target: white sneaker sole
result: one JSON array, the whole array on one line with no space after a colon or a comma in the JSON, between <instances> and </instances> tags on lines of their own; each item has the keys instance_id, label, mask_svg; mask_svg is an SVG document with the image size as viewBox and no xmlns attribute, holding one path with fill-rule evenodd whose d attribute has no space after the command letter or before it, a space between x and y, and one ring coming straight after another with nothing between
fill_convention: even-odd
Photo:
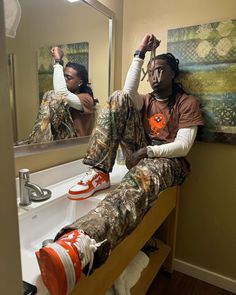
<instances>
[{"instance_id":1,"label":"white sneaker sole","mask_svg":"<svg viewBox=\"0 0 236 295\"><path fill-rule=\"evenodd\" d=\"M70 293L73 289L76 283L75 272L73 264L73 261L72 261L70 256L69 255L63 247L55 243L51 244L50 243L50 248L52 248L57 254L60 258L62 263L63 264L66 277L67 285L67 293Z\"/></svg>"},{"instance_id":2,"label":"white sneaker sole","mask_svg":"<svg viewBox=\"0 0 236 295\"><path fill-rule=\"evenodd\" d=\"M68 193L68 196L67 197L71 200L82 200L86 199L90 197L96 192L106 189L110 187L110 183L102 183L102 184L97 187L96 187L88 192L84 193L72 194Z\"/></svg>"}]
</instances>

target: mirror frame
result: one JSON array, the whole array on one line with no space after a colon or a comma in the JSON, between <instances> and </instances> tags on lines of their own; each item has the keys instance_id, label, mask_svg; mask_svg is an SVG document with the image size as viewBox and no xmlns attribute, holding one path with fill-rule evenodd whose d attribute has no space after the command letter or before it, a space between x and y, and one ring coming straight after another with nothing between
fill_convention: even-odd
<instances>
[{"instance_id":1,"label":"mirror frame","mask_svg":"<svg viewBox=\"0 0 236 295\"><path fill-rule=\"evenodd\" d=\"M42 143L18 146L13 146L15 159L18 159L22 157L27 157L47 151L51 151L61 149L70 148L79 145L87 144L89 140L90 136L85 136L85 137L54 141L55 142ZM97 0L80 0L87 4L93 8L100 12L108 18L109 24L109 45L108 78L108 93L109 95L113 92L114 88L114 59L115 53L114 55L115 45L115 35L114 37L115 29L115 13L108 8Z\"/></svg>"}]
</instances>

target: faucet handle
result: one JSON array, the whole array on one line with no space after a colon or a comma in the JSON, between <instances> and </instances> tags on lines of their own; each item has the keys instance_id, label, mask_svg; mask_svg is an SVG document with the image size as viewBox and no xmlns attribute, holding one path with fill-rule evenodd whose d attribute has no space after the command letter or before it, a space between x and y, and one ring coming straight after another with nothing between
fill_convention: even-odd
<instances>
[{"instance_id":1,"label":"faucet handle","mask_svg":"<svg viewBox=\"0 0 236 295\"><path fill-rule=\"evenodd\" d=\"M19 177L20 179L29 180L30 174L30 173L29 169L25 168L24 169L20 169L19 172Z\"/></svg>"}]
</instances>

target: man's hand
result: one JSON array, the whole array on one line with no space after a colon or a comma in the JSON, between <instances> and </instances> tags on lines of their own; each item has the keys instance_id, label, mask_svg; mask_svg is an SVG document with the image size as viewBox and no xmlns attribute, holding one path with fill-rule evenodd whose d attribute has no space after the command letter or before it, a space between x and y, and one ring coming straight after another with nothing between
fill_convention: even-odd
<instances>
[{"instance_id":1,"label":"man's hand","mask_svg":"<svg viewBox=\"0 0 236 295\"><path fill-rule=\"evenodd\" d=\"M148 34L146 35L145 35L140 44L138 48L137 49L142 51L143 52L151 51L151 50L155 49L160 45L160 41L152 34Z\"/></svg>"},{"instance_id":2,"label":"man's hand","mask_svg":"<svg viewBox=\"0 0 236 295\"><path fill-rule=\"evenodd\" d=\"M128 158L126 158L126 166L129 170L133 167L138 164L140 160L147 157L147 148L145 147L140 149L134 153Z\"/></svg>"},{"instance_id":3,"label":"man's hand","mask_svg":"<svg viewBox=\"0 0 236 295\"><path fill-rule=\"evenodd\" d=\"M57 47L53 47L51 50L52 55L54 59L62 59L64 55L64 52L60 49L62 48Z\"/></svg>"}]
</instances>

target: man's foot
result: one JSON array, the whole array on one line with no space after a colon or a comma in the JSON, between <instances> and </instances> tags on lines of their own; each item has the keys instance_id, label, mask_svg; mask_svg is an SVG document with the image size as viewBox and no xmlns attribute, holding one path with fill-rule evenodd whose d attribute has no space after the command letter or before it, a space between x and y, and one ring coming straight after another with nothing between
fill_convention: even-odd
<instances>
[{"instance_id":1,"label":"man's foot","mask_svg":"<svg viewBox=\"0 0 236 295\"><path fill-rule=\"evenodd\" d=\"M72 292L73 289L80 278L81 272L88 265L88 270L87 275L89 274L93 266L94 258L94 254L103 242L97 243L82 231L74 230L73 231L66 233L57 240L43 247L38 252L37 250L36 255L40 270L42 279L50 294L53 295L66 295Z\"/></svg>"},{"instance_id":2,"label":"man's foot","mask_svg":"<svg viewBox=\"0 0 236 295\"><path fill-rule=\"evenodd\" d=\"M84 175L75 186L71 187L69 190L68 198L72 200L82 200L86 199L90 197L96 192L110 187L110 184L109 173L105 173L99 170L92 169Z\"/></svg>"},{"instance_id":3,"label":"man's foot","mask_svg":"<svg viewBox=\"0 0 236 295\"><path fill-rule=\"evenodd\" d=\"M36 252L36 255L41 273L42 280L49 291L51 295L66 295L72 291L77 281L79 280L82 268L80 258L77 250L72 239L61 239L53 243L52 243L42 248Z\"/></svg>"}]
</instances>

